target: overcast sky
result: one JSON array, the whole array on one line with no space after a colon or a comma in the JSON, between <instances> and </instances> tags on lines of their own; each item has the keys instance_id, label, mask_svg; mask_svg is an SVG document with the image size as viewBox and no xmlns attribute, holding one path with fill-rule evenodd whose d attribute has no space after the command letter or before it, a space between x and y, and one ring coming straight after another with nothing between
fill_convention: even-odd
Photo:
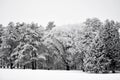
<instances>
[{"instance_id":1,"label":"overcast sky","mask_svg":"<svg viewBox=\"0 0 120 80\"><path fill-rule=\"evenodd\" d=\"M112 19L116 21L120 21L120 0L0 0L0 23L4 25L7 25L10 21L17 22L24 22L29 23L33 22L38 23L44 26L46 26L49 20L50 21L55 21L55 24L58 25L68 24L79 23L85 21L86 18L89 18L96 17L102 20L108 19Z\"/></svg>"}]
</instances>

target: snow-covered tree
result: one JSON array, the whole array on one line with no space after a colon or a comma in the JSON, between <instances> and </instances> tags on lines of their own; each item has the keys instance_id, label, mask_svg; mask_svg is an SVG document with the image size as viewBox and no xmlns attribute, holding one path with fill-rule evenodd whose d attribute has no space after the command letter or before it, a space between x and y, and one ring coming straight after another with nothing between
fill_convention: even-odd
<instances>
[{"instance_id":1,"label":"snow-covered tree","mask_svg":"<svg viewBox=\"0 0 120 80\"><path fill-rule=\"evenodd\" d=\"M5 27L3 38L2 36L2 41L3 41L1 46L2 54L6 57L4 57L6 61L6 66L10 65L11 69L12 67L12 63L10 55L11 55L14 49L18 44L17 39L18 37L16 32L14 23L12 22L10 22L6 28ZM3 56L2 55L2 57L3 57Z\"/></svg>"},{"instance_id":2,"label":"snow-covered tree","mask_svg":"<svg viewBox=\"0 0 120 80\"><path fill-rule=\"evenodd\" d=\"M88 71L94 71L93 67L94 68L93 66L95 66L95 62L94 64L95 60L96 62L95 53L91 52L94 50L92 50L93 48L93 44L95 47L96 42L94 45L95 40L98 40L100 27L102 27L102 22L100 22L100 20L96 18L92 18L94 19L87 19L86 22L84 22L85 25L83 31L81 33L80 42L79 42L81 47L79 48L81 48L84 55L83 62L83 70ZM98 53L97 51L96 53Z\"/></svg>"},{"instance_id":3,"label":"snow-covered tree","mask_svg":"<svg viewBox=\"0 0 120 80\"><path fill-rule=\"evenodd\" d=\"M108 59L109 57L110 63L108 67L108 69L112 71L113 72L115 72L116 69L118 64L119 64L120 54L120 42L118 28L116 25L117 24L113 21L106 20L106 21L102 30L101 29L101 33L100 38L101 38L103 43L104 43L106 52L105 55Z\"/></svg>"},{"instance_id":4,"label":"snow-covered tree","mask_svg":"<svg viewBox=\"0 0 120 80\"><path fill-rule=\"evenodd\" d=\"M43 48L45 48L44 45L42 45L41 37L43 36L43 30L42 28L37 26L38 25L33 23L31 24L25 24L20 27L19 28L19 32L21 33L19 41L19 45L15 48L13 54L11 56L14 62L14 66L16 66L16 64L19 64L25 66L30 63L31 63L31 67L32 69L36 69L37 68L36 63L37 65L37 60L40 58L45 59L44 55L46 50Z\"/></svg>"},{"instance_id":5,"label":"snow-covered tree","mask_svg":"<svg viewBox=\"0 0 120 80\"><path fill-rule=\"evenodd\" d=\"M61 28L61 27L59 28L59 27L57 27L53 29L47 34L47 37L45 38L45 41L48 46L48 48L49 46L51 47L49 48L51 51L54 51L52 53L54 53L54 55L56 55L55 57L57 57L57 60L55 60L55 62L54 62L55 66L59 65L64 68L63 69L71 70L70 69L80 69L80 66L81 64L80 64L80 61L82 63L82 59L81 58L82 58L82 56L80 50L78 50L79 48L78 48L79 47L78 44L76 42L79 42L75 40L79 40L77 39L78 38L77 36L79 35L77 32L78 31L78 28L76 27L76 25L72 25L71 27L70 25L67 25L67 26L62 26L65 27L65 28ZM78 25L77 26L81 28L81 25L78 26ZM72 26L74 26L74 28ZM68 29L67 27L69 27ZM65 29L66 27L67 29ZM80 29L79 29L80 30ZM50 46L51 45L51 46ZM56 58L55 59L56 59Z\"/></svg>"}]
</instances>

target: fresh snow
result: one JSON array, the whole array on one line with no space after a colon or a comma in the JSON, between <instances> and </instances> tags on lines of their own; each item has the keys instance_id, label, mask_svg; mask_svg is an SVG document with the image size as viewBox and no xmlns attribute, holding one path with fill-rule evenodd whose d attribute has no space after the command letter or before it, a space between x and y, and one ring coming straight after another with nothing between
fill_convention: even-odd
<instances>
[{"instance_id":1,"label":"fresh snow","mask_svg":"<svg viewBox=\"0 0 120 80\"><path fill-rule=\"evenodd\" d=\"M90 74L91 73L86 73L79 71L73 71L57 70L33 70L25 69L27 70L17 69L0 69L0 80L120 80L120 75L119 73L113 74L96 74L92 73Z\"/></svg>"}]
</instances>

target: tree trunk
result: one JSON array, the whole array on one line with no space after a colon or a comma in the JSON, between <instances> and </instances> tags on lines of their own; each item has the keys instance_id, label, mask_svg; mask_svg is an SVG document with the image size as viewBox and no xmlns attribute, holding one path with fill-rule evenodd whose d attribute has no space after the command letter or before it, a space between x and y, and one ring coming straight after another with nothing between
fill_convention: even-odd
<instances>
[{"instance_id":1,"label":"tree trunk","mask_svg":"<svg viewBox=\"0 0 120 80\"><path fill-rule=\"evenodd\" d=\"M2 67L5 68L5 66Z\"/></svg>"},{"instance_id":2,"label":"tree trunk","mask_svg":"<svg viewBox=\"0 0 120 80\"><path fill-rule=\"evenodd\" d=\"M112 73L115 73L115 70L112 70Z\"/></svg>"},{"instance_id":3,"label":"tree trunk","mask_svg":"<svg viewBox=\"0 0 120 80\"><path fill-rule=\"evenodd\" d=\"M110 68L111 66L112 73L115 73L116 63L117 62L113 59L111 62Z\"/></svg>"},{"instance_id":4,"label":"tree trunk","mask_svg":"<svg viewBox=\"0 0 120 80\"><path fill-rule=\"evenodd\" d=\"M10 63L10 69L13 69L13 63Z\"/></svg>"},{"instance_id":5,"label":"tree trunk","mask_svg":"<svg viewBox=\"0 0 120 80\"><path fill-rule=\"evenodd\" d=\"M7 65L7 68L9 68L9 65Z\"/></svg>"},{"instance_id":6,"label":"tree trunk","mask_svg":"<svg viewBox=\"0 0 120 80\"><path fill-rule=\"evenodd\" d=\"M34 61L32 61L32 69L34 69Z\"/></svg>"},{"instance_id":7,"label":"tree trunk","mask_svg":"<svg viewBox=\"0 0 120 80\"><path fill-rule=\"evenodd\" d=\"M68 65L66 65L66 70L70 70L70 66Z\"/></svg>"},{"instance_id":8,"label":"tree trunk","mask_svg":"<svg viewBox=\"0 0 120 80\"><path fill-rule=\"evenodd\" d=\"M24 64L23 69L26 69L26 66Z\"/></svg>"},{"instance_id":9,"label":"tree trunk","mask_svg":"<svg viewBox=\"0 0 120 80\"><path fill-rule=\"evenodd\" d=\"M19 68L19 64L17 64L17 68Z\"/></svg>"},{"instance_id":10,"label":"tree trunk","mask_svg":"<svg viewBox=\"0 0 120 80\"><path fill-rule=\"evenodd\" d=\"M82 66L81 69L84 73L85 71L83 67Z\"/></svg>"},{"instance_id":11,"label":"tree trunk","mask_svg":"<svg viewBox=\"0 0 120 80\"><path fill-rule=\"evenodd\" d=\"M32 69L36 69L36 60L33 60L32 63Z\"/></svg>"}]
</instances>

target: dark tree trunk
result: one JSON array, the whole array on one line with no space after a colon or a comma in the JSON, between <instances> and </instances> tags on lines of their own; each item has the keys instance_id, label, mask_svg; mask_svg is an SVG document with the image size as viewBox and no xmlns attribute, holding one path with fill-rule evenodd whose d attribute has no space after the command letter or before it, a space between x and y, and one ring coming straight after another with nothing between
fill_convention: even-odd
<instances>
[{"instance_id":1,"label":"dark tree trunk","mask_svg":"<svg viewBox=\"0 0 120 80\"><path fill-rule=\"evenodd\" d=\"M84 68L80 69L84 72L85 72Z\"/></svg>"},{"instance_id":2,"label":"dark tree trunk","mask_svg":"<svg viewBox=\"0 0 120 80\"><path fill-rule=\"evenodd\" d=\"M82 71L85 72L84 68Z\"/></svg>"},{"instance_id":3,"label":"dark tree trunk","mask_svg":"<svg viewBox=\"0 0 120 80\"><path fill-rule=\"evenodd\" d=\"M66 70L70 70L70 66L68 65L66 65Z\"/></svg>"},{"instance_id":4,"label":"dark tree trunk","mask_svg":"<svg viewBox=\"0 0 120 80\"><path fill-rule=\"evenodd\" d=\"M32 69L36 69L36 60L33 60L32 63Z\"/></svg>"},{"instance_id":5,"label":"dark tree trunk","mask_svg":"<svg viewBox=\"0 0 120 80\"><path fill-rule=\"evenodd\" d=\"M26 66L24 64L23 69L26 69Z\"/></svg>"},{"instance_id":6,"label":"dark tree trunk","mask_svg":"<svg viewBox=\"0 0 120 80\"><path fill-rule=\"evenodd\" d=\"M99 71L97 70L95 70L95 73L99 73Z\"/></svg>"},{"instance_id":7,"label":"dark tree trunk","mask_svg":"<svg viewBox=\"0 0 120 80\"><path fill-rule=\"evenodd\" d=\"M34 69L34 61L32 61L32 69Z\"/></svg>"},{"instance_id":8,"label":"dark tree trunk","mask_svg":"<svg viewBox=\"0 0 120 80\"><path fill-rule=\"evenodd\" d=\"M82 63L81 69L84 73L85 71L83 64Z\"/></svg>"},{"instance_id":9,"label":"dark tree trunk","mask_svg":"<svg viewBox=\"0 0 120 80\"><path fill-rule=\"evenodd\" d=\"M115 73L116 63L117 62L113 59L111 62L110 68L111 66L112 73Z\"/></svg>"},{"instance_id":10,"label":"dark tree trunk","mask_svg":"<svg viewBox=\"0 0 120 80\"><path fill-rule=\"evenodd\" d=\"M7 65L7 68L9 68L9 65Z\"/></svg>"},{"instance_id":11,"label":"dark tree trunk","mask_svg":"<svg viewBox=\"0 0 120 80\"><path fill-rule=\"evenodd\" d=\"M10 69L13 69L13 63L10 63Z\"/></svg>"},{"instance_id":12,"label":"dark tree trunk","mask_svg":"<svg viewBox=\"0 0 120 80\"><path fill-rule=\"evenodd\" d=\"M115 70L113 70L112 73L115 73Z\"/></svg>"}]
</instances>

